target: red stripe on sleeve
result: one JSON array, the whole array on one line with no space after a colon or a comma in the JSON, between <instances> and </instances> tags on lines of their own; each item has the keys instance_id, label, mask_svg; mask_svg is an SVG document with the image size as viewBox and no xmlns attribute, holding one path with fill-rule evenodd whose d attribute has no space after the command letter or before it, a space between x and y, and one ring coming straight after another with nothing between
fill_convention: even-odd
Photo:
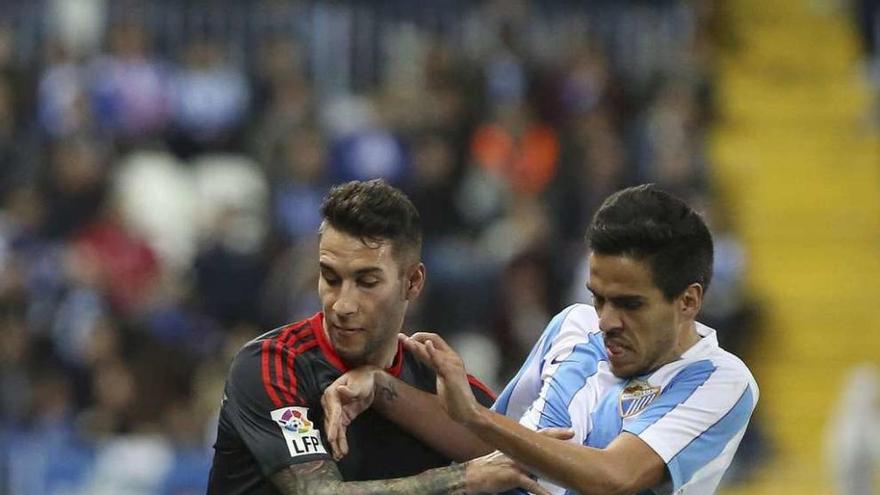
<instances>
[{"instance_id":1,"label":"red stripe on sleeve","mask_svg":"<svg viewBox=\"0 0 880 495\"><path fill-rule=\"evenodd\" d=\"M283 404L276 393L272 384L270 374L270 350L271 340L265 340L262 344L261 349L262 381L265 390L270 399L276 407L281 407Z\"/></svg>"},{"instance_id":2,"label":"red stripe on sleeve","mask_svg":"<svg viewBox=\"0 0 880 495\"><path fill-rule=\"evenodd\" d=\"M298 402L297 383L294 364L295 356L301 353L301 349L295 347L295 344L301 339L309 334L311 330L309 323L305 323L300 325L290 325L278 338L280 345L288 350L287 363L286 370L288 377L289 384L285 392L286 396L290 398L292 402Z\"/></svg>"},{"instance_id":3,"label":"red stripe on sleeve","mask_svg":"<svg viewBox=\"0 0 880 495\"><path fill-rule=\"evenodd\" d=\"M297 327L293 325L290 325L283 329L283 330L278 337L277 336L277 341L282 342L286 341L288 337Z\"/></svg>"},{"instance_id":4,"label":"red stripe on sleeve","mask_svg":"<svg viewBox=\"0 0 880 495\"><path fill-rule=\"evenodd\" d=\"M294 358L298 351L292 349L288 351L287 362L287 368L289 376L289 385L287 394L291 396L291 402L294 402L294 400L297 396L297 382L295 374L294 362Z\"/></svg>"},{"instance_id":5,"label":"red stripe on sleeve","mask_svg":"<svg viewBox=\"0 0 880 495\"><path fill-rule=\"evenodd\" d=\"M283 395L286 402L289 404L293 402L293 397L285 386L283 374L284 374L283 358L282 354L283 352L283 348L279 343L275 342L271 346L275 354L274 365L275 363L275 375L277 384Z\"/></svg>"},{"instance_id":6,"label":"red stripe on sleeve","mask_svg":"<svg viewBox=\"0 0 880 495\"><path fill-rule=\"evenodd\" d=\"M288 351L287 368L289 379L289 385L285 393L292 397L294 403L299 403L299 396L297 388L297 383L295 371L295 357L310 349L318 346L318 342L315 340L311 340L305 343L301 343L297 346L291 345ZM293 344L297 344L295 338Z\"/></svg>"},{"instance_id":7,"label":"red stripe on sleeve","mask_svg":"<svg viewBox=\"0 0 880 495\"><path fill-rule=\"evenodd\" d=\"M305 323L295 324L288 325L277 338L278 342L286 343L289 341L294 341L300 338L307 333L310 328L306 321ZM295 334L291 337L291 334Z\"/></svg>"},{"instance_id":8,"label":"red stripe on sleeve","mask_svg":"<svg viewBox=\"0 0 880 495\"><path fill-rule=\"evenodd\" d=\"M297 347L295 347L294 351L296 354L300 354L319 345L316 340L311 340L311 341L301 344Z\"/></svg>"},{"instance_id":9,"label":"red stripe on sleeve","mask_svg":"<svg viewBox=\"0 0 880 495\"><path fill-rule=\"evenodd\" d=\"M476 378L469 374L467 376L469 384L474 387L480 390L490 397L493 401L497 399L496 395L491 389Z\"/></svg>"}]
</instances>

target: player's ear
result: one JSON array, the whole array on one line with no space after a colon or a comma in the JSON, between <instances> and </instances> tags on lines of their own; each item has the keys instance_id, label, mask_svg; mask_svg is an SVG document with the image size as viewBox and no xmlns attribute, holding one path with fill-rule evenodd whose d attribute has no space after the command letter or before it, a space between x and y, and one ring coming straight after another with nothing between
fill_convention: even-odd
<instances>
[{"instance_id":1,"label":"player's ear","mask_svg":"<svg viewBox=\"0 0 880 495\"><path fill-rule=\"evenodd\" d=\"M679 307L684 316L695 319L701 307L703 298L703 288L701 284L697 283L693 283L686 288L679 298Z\"/></svg>"},{"instance_id":2,"label":"player's ear","mask_svg":"<svg viewBox=\"0 0 880 495\"><path fill-rule=\"evenodd\" d=\"M405 299L411 301L418 297L424 286L426 278L426 269L423 263L419 262L411 266L407 271L406 278L404 282L405 286Z\"/></svg>"}]
</instances>

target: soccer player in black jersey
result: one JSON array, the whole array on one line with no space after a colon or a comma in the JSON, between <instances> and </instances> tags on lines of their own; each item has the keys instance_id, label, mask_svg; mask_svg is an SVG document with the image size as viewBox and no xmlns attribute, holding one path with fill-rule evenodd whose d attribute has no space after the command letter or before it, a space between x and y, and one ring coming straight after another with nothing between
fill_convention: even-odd
<instances>
[{"instance_id":1,"label":"soccer player in black jersey","mask_svg":"<svg viewBox=\"0 0 880 495\"><path fill-rule=\"evenodd\" d=\"M454 458L452 451L440 452L429 446L430 439L416 438L373 411L366 411L348 425L346 453L340 460L328 453L321 396L324 390L349 369L367 366L428 392L436 393L436 378L432 370L420 362L397 341L408 303L417 297L425 284L425 266L420 262L421 236L418 211L403 193L380 180L349 183L332 188L321 209L324 220L320 229L318 290L323 310L306 320L275 329L246 344L234 360L228 376L221 408L215 452L208 488L208 494L425 494L494 492L520 486L537 493L545 493L520 467L498 452L467 460L491 450L480 444L464 458ZM473 377L469 378L475 395L487 407L495 397ZM437 433L446 436L469 435L463 427ZM379 389L380 394L394 396L394 388Z\"/></svg>"}]
</instances>

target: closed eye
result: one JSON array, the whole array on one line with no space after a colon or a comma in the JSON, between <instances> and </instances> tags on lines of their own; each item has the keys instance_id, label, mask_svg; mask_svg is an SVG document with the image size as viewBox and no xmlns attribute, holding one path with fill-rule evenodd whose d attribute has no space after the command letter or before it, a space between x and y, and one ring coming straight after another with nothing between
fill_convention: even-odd
<instances>
[{"instance_id":1,"label":"closed eye","mask_svg":"<svg viewBox=\"0 0 880 495\"><path fill-rule=\"evenodd\" d=\"M334 274L326 271L322 271L321 274L322 279L329 285L334 286L340 283L340 279Z\"/></svg>"},{"instance_id":2,"label":"closed eye","mask_svg":"<svg viewBox=\"0 0 880 495\"><path fill-rule=\"evenodd\" d=\"M629 310L637 310L643 306L643 303L641 299L632 297L622 297L620 298L615 298L611 301L613 301L614 305L622 309Z\"/></svg>"}]
</instances>

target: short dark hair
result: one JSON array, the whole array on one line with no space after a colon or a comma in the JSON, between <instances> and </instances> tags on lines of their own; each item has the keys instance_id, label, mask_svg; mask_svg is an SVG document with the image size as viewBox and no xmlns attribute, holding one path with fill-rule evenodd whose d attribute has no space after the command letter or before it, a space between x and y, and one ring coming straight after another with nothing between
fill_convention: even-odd
<instances>
[{"instance_id":1,"label":"short dark hair","mask_svg":"<svg viewBox=\"0 0 880 495\"><path fill-rule=\"evenodd\" d=\"M648 262L655 284L669 301L681 294L691 283L699 283L707 291L712 276L713 256L713 244L710 232L702 218L682 200L649 184L622 189L607 198L594 216L588 231L588 244L591 251L603 255L623 255Z\"/></svg>"},{"instance_id":2,"label":"short dark hair","mask_svg":"<svg viewBox=\"0 0 880 495\"><path fill-rule=\"evenodd\" d=\"M420 216L416 208L405 194L382 179L375 179L366 181L353 181L332 187L322 203L320 211L325 222L340 231L363 240L366 244L387 240L393 245L395 255L414 255L416 260L420 259L422 236Z\"/></svg>"}]
</instances>

